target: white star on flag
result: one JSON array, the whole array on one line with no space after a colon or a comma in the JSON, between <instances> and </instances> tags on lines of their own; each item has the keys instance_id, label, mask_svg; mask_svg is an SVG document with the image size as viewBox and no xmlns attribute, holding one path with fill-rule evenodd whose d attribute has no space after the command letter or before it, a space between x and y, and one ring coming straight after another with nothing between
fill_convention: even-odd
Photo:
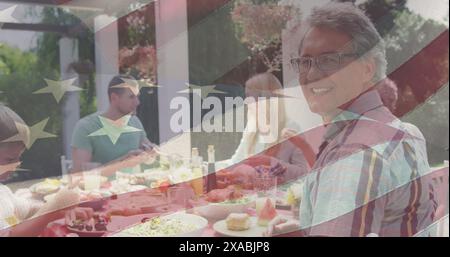
<instances>
[{"instance_id":1,"label":"white star on flag","mask_svg":"<svg viewBox=\"0 0 450 257\"><path fill-rule=\"evenodd\" d=\"M14 5L10 7L3 10L0 10L0 28L2 27L3 23L18 23L19 21L15 18L12 15L16 9L18 5Z\"/></svg>"},{"instance_id":2,"label":"white star on flag","mask_svg":"<svg viewBox=\"0 0 450 257\"><path fill-rule=\"evenodd\" d=\"M190 93L190 90L199 89L201 90L201 98L204 99L210 94L214 93L221 94L225 94L227 93L219 90L216 90L216 85L210 85L200 86L192 84L186 83L186 86L189 88L184 90L178 91L178 93Z\"/></svg>"},{"instance_id":3,"label":"white star on flag","mask_svg":"<svg viewBox=\"0 0 450 257\"><path fill-rule=\"evenodd\" d=\"M51 138L58 137L50 133L44 131L45 128L48 122L49 118L43 120L30 127L25 124L19 122L15 122L16 127L18 132L18 134L1 142L23 142L28 150L30 149L35 142L39 139Z\"/></svg>"},{"instance_id":4,"label":"white star on flag","mask_svg":"<svg viewBox=\"0 0 450 257\"><path fill-rule=\"evenodd\" d=\"M112 143L116 144L118 140L122 133L137 132L143 131L142 130L134 127L128 126L128 123L131 117L131 115L126 115L117 120L113 120L100 116L98 116L102 124L102 128L88 135L89 136L108 136Z\"/></svg>"},{"instance_id":5,"label":"white star on flag","mask_svg":"<svg viewBox=\"0 0 450 257\"><path fill-rule=\"evenodd\" d=\"M141 80L129 79L124 78L122 79L125 83L119 85L113 86L111 87L114 88L129 88L133 93L133 94L137 95L139 94L141 89L145 87L150 88L152 88L161 87L161 86L146 82L145 80Z\"/></svg>"},{"instance_id":6,"label":"white star on flag","mask_svg":"<svg viewBox=\"0 0 450 257\"><path fill-rule=\"evenodd\" d=\"M47 82L47 87L38 90L32 93L35 94L45 94L49 93L53 94L53 95L58 104L66 92L80 91L84 90L80 88L72 85L76 78L72 78L72 79L58 81L47 79L43 79Z\"/></svg>"},{"instance_id":7,"label":"white star on flag","mask_svg":"<svg viewBox=\"0 0 450 257\"><path fill-rule=\"evenodd\" d=\"M72 12L70 13L76 16L92 31L96 33L106 28L110 25L118 21L122 17L126 16L135 11L147 5L158 0L138 0L140 1L132 0L109 0L108 5L104 7L104 12L93 12L89 13L83 12ZM94 18L98 17L101 15L105 15L103 20L102 20L95 25Z\"/></svg>"}]
</instances>

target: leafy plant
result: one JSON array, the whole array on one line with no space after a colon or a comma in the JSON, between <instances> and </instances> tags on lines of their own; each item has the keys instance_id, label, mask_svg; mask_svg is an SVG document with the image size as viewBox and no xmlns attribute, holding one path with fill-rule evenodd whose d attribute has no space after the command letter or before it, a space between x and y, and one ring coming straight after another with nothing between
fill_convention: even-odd
<instances>
[{"instance_id":1,"label":"leafy plant","mask_svg":"<svg viewBox=\"0 0 450 257\"><path fill-rule=\"evenodd\" d=\"M147 5L143 5L122 18L119 23L119 31L120 35L119 40L119 68L121 73L128 74L152 84L156 83L157 65L156 50L154 45L155 41L154 12L154 4L149 4Z\"/></svg>"},{"instance_id":2,"label":"leafy plant","mask_svg":"<svg viewBox=\"0 0 450 257\"><path fill-rule=\"evenodd\" d=\"M281 43L282 37L282 31L285 27L287 22L293 17L299 15L298 9L292 6L277 5L278 1L268 0L239 0L236 4L232 12L232 19L235 24L238 39L248 46L253 55L261 59L269 71L279 71L282 63ZM271 56L267 52L272 52Z\"/></svg>"}]
</instances>

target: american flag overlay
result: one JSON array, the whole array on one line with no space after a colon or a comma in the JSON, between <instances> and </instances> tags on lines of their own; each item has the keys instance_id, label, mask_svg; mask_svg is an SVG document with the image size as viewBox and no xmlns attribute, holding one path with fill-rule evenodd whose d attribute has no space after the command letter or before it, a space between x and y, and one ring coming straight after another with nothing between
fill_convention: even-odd
<instances>
[{"instance_id":1,"label":"american flag overlay","mask_svg":"<svg viewBox=\"0 0 450 257\"><path fill-rule=\"evenodd\" d=\"M361 0L77 0L0 0L0 236L65 237L429 237L448 237L449 184L448 151L449 131L449 60L448 1L393 0L389 1Z\"/></svg>"}]
</instances>

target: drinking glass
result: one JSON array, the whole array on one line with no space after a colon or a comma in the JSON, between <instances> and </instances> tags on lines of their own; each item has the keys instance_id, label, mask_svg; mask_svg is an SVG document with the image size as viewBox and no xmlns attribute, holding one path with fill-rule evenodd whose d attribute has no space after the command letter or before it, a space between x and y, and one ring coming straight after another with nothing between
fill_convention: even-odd
<instances>
[{"instance_id":1,"label":"drinking glass","mask_svg":"<svg viewBox=\"0 0 450 257\"><path fill-rule=\"evenodd\" d=\"M277 177L266 174L265 175L261 175L255 178L254 185L254 189L256 192L257 198L255 203L256 205L256 212L259 217L261 211L264 207L268 199L275 208L276 199L277 187Z\"/></svg>"}]
</instances>

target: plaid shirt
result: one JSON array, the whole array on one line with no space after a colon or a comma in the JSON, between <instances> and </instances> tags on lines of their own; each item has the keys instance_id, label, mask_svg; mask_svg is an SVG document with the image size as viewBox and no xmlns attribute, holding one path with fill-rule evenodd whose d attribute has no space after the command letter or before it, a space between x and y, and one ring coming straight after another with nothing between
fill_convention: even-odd
<instances>
[{"instance_id":1,"label":"plaid shirt","mask_svg":"<svg viewBox=\"0 0 450 257\"><path fill-rule=\"evenodd\" d=\"M305 179L305 185L300 210L300 222L303 232L311 236L366 236L372 232L382 236L411 236L432 222L435 205L433 198L433 188L425 175L430 172L427 157L425 141L422 135L411 133L407 127L384 107L376 91L369 91L360 96L327 127L320 155L311 172Z\"/></svg>"}]
</instances>

